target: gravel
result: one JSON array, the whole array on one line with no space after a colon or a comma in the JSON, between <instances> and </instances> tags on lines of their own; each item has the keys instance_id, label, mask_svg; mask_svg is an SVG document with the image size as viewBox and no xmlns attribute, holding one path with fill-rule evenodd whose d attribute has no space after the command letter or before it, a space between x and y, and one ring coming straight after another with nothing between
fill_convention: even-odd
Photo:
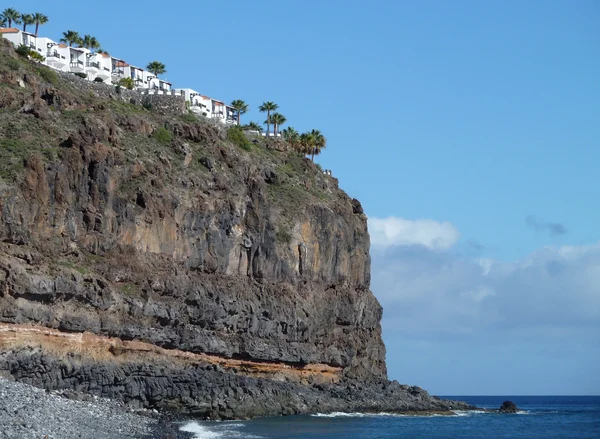
<instances>
[{"instance_id":1,"label":"gravel","mask_svg":"<svg viewBox=\"0 0 600 439\"><path fill-rule=\"evenodd\" d=\"M176 432L166 432L164 423L157 420L155 413L148 411L132 411L119 402L91 396L82 396L90 401L68 399L83 397L72 392L50 392L17 382L13 382L0 378L0 439L38 438L55 439L79 439L84 438L109 439L182 437Z\"/></svg>"}]
</instances>

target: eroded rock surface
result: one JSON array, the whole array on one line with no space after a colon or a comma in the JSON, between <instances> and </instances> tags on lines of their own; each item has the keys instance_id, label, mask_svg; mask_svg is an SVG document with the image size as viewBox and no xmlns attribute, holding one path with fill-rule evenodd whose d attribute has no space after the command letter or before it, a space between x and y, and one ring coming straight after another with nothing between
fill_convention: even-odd
<instances>
[{"instance_id":1,"label":"eroded rock surface","mask_svg":"<svg viewBox=\"0 0 600 439\"><path fill-rule=\"evenodd\" d=\"M4 344L0 367L22 381L46 388L74 388L99 395L120 398L145 407L169 408L214 417L227 417L310 412L316 410L446 410L449 406L420 391L386 382L385 350L381 337L381 307L370 290L369 234L362 206L338 188L337 180L278 142L255 138L249 151L229 142L225 128L188 116L153 113L107 88L96 94L84 91L17 57L4 42L0 54L0 81L3 85L0 120L0 321L18 328L23 325L149 344L159 348L297 370L313 367L335 372L335 379L294 380L287 375L260 377L243 370L222 369L202 361L183 362L155 354L148 363L110 351L99 357L78 350L57 351L52 343L18 338Z\"/></svg>"}]
</instances>

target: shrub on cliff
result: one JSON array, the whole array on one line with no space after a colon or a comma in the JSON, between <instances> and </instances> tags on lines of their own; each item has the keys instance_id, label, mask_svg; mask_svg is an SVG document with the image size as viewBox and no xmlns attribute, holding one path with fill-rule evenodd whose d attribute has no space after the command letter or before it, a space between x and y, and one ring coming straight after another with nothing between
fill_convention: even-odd
<instances>
[{"instance_id":1,"label":"shrub on cliff","mask_svg":"<svg viewBox=\"0 0 600 439\"><path fill-rule=\"evenodd\" d=\"M58 84L58 76L55 71L45 67L40 67L38 70L39 75L47 82L53 85L53 86L57 86Z\"/></svg>"},{"instance_id":2,"label":"shrub on cliff","mask_svg":"<svg viewBox=\"0 0 600 439\"><path fill-rule=\"evenodd\" d=\"M251 144L250 142L243 132L242 128L236 125L229 128L227 132L227 138L230 142L247 151L251 151Z\"/></svg>"},{"instance_id":3,"label":"shrub on cliff","mask_svg":"<svg viewBox=\"0 0 600 439\"><path fill-rule=\"evenodd\" d=\"M124 88L131 90L133 90L134 86L134 82L133 78L129 77L124 77L126 78L122 78L118 81L118 85Z\"/></svg>"},{"instance_id":4,"label":"shrub on cliff","mask_svg":"<svg viewBox=\"0 0 600 439\"><path fill-rule=\"evenodd\" d=\"M170 131L163 127L159 127L153 132L152 136L159 142L163 144L166 144L171 142L172 138L172 134Z\"/></svg>"}]
</instances>

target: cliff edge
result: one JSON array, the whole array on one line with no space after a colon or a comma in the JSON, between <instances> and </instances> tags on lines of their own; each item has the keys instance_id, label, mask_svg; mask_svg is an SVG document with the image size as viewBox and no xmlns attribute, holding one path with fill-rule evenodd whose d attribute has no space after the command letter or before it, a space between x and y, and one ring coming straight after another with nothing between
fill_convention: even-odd
<instances>
[{"instance_id":1,"label":"cliff edge","mask_svg":"<svg viewBox=\"0 0 600 439\"><path fill-rule=\"evenodd\" d=\"M0 371L23 382L48 389L68 389L120 399L134 406L172 410L215 419L338 410L448 410L454 403L434 399L421 389L387 382L380 322L382 309L369 289L370 264L367 222L359 202L339 190L336 179L322 173L318 167L277 140L253 139L247 143L222 126L188 115L183 99L172 96L145 96L55 72L16 56L11 45L0 43Z\"/></svg>"}]
</instances>

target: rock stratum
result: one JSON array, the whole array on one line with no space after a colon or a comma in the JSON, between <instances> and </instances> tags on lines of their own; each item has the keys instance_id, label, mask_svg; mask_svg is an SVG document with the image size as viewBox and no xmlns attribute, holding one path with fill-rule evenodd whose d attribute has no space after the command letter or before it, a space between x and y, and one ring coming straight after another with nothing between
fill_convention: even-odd
<instances>
[{"instance_id":1,"label":"rock stratum","mask_svg":"<svg viewBox=\"0 0 600 439\"><path fill-rule=\"evenodd\" d=\"M63 76L16 56L11 46L0 41L0 369L4 375L48 390L67 389L120 400L130 405L221 419L327 411L441 411L469 406L431 397L423 389L387 382L384 345L381 336L381 307L370 290L369 238L366 219L359 202L340 191L336 180L280 141L259 138L242 145L226 128L186 115L184 103L170 98L166 112L158 97L136 98L107 85L90 83L71 76Z\"/></svg>"}]
</instances>

